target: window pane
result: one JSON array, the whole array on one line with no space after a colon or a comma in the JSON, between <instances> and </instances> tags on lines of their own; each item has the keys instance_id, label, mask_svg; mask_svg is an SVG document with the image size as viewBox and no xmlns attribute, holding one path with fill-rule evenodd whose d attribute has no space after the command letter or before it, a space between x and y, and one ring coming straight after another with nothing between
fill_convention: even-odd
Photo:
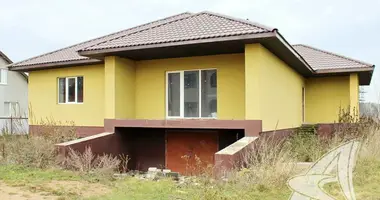
<instances>
[{"instance_id":1,"label":"window pane","mask_svg":"<svg viewBox=\"0 0 380 200\"><path fill-rule=\"evenodd\" d=\"M180 116L180 73L169 73L168 76L168 116Z\"/></svg>"},{"instance_id":2,"label":"window pane","mask_svg":"<svg viewBox=\"0 0 380 200\"><path fill-rule=\"evenodd\" d=\"M75 78L69 78L68 81L68 102L75 102L75 90L76 86L75 82Z\"/></svg>"},{"instance_id":3,"label":"window pane","mask_svg":"<svg viewBox=\"0 0 380 200\"><path fill-rule=\"evenodd\" d=\"M202 70L201 73L201 82L202 86L201 87L202 115L201 117L217 117L217 74L216 70Z\"/></svg>"},{"instance_id":4,"label":"window pane","mask_svg":"<svg viewBox=\"0 0 380 200\"><path fill-rule=\"evenodd\" d=\"M11 111L10 109L11 115L11 116L18 117L19 117L20 114L18 102L13 102L9 105L11 105Z\"/></svg>"},{"instance_id":5,"label":"window pane","mask_svg":"<svg viewBox=\"0 0 380 200\"><path fill-rule=\"evenodd\" d=\"M199 117L199 71L185 71L184 74L184 117Z\"/></svg>"},{"instance_id":6,"label":"window pane","mask_svg":"<svg viewBox=\"0 0 380 200\"><path fill-rule=\"evenodd\" d=\"M4 111L3 115L6 116L10 116L10 102L4 102Z\"/></svg>"},{"instance_id":7,"label":"window pane","mask_svg":"<svg viewBox=\"0 0 380 200\"><path fill-rule=\"evenodd\" d=\"M78 98L77 96L77 101L81 103L83 102L83 82L84 84L83 79L83 77L78 77L77 80L77 84L78 86L77 90L78 92L77 91Z\"/></svg>"},{"instance_id":8,"label":"window pane","mask_svg":"<svg viewBox=\"0 0 380 200\"><path fill-rule=\"evenodd\" d=\"M0 83L5 84L7 84L7 70L5 69L0 69Z\"/></svg>"},{"instance_id":9,"label":"window pane","mask_svg":"<svg viewBox=\"0 0 380 200\"><path fill-rule=\"evenodd\" d=\"M59 78L59 103L65 103L66 96L65 95L66 85L65 78Z\"/></svg>"}]
</instances>

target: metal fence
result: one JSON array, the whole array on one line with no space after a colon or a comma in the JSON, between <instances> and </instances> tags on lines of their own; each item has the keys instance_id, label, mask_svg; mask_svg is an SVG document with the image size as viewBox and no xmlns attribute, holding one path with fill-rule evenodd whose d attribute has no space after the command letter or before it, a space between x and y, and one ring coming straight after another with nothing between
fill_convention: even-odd
<instances>
[{"instance_id":1,"label":"metal fence","mask_svg":"<svg viewBox=\"0 0 380 200\"><path fill-rule=\"evenodd\" d=\"M29 133L29 129L28 118L22 117L0 117L0 134L27 134Z\"/></svg>"}]
</instances>

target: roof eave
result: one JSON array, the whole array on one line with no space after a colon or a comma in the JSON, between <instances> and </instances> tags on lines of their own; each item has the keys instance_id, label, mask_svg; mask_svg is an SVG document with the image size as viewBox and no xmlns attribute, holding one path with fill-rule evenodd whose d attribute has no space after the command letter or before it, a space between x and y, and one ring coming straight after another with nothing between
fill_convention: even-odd
<instances>
[{"instance_id":1,"label":"roof eave","mask_svg":"<svg viewBox=\"0 0 380 200\"><path fill-rule=\"evenodd\" d=\"M66 61L61 62L47 63L30 65L20 66L12 66L12 65L8 68L12 71L17 71L24 72L41 70L45 69L49 69L67 67L74 66L92 64L96 64L101 63L104 61L93 59L86 59L82 60Z\"/></svg>"},{"instance_id":2,"label":"roof eave","mask_svg":"<svg viewBox=\"0 0 380 200\"><path fill-rule=\"evenodd\" d=\"M317 76L321 76L338 75L347 75L353 73L358 73L359 77L359 85L370 85L372 81L373 72L375 67L375 65L373 65L371 66L358 68L342 69L333 69L317 70L315 74L313 75Z\"/></svg>"},{"instance_id":3,"label":"roof eave","mask_svg":"<svg viewBox=\"0 0 380 200\"><path fill-rule=\"evenodd\" d=\"M293 46L289 44L285 38L279 33L277 29L275 30L276 36L287 48L288 48L291 53L292 51L292 54L300 60L303 64L311 73L315 73L315 71L306 61L293 47Z\"/></svg>"},{"instance_id":4,"label":"roof eave","mask_svg":"<svg viewBox=\"0 0 380 200\"><path fill-rule=\"evenodd\" d=\"M13 63L12 60L9 59L4 53L0 51L0 57L2 57L7 63L8 61L8 65L9 64Z\"/></svg>"},{"instance_id":5,"label":"roof eave","mask_svg":"<svg viewBox=\"0 0 380 200\"><path fill-rule=\"evenodd\" d=\"M316 70L315 73L318 74L322 74L339 73L343 73L352 72L350 73L358 72L373 71L375 66L374 65L372 66L367 67L353 68L337 69L330 69Z\"/></svg>"}]
</instances>

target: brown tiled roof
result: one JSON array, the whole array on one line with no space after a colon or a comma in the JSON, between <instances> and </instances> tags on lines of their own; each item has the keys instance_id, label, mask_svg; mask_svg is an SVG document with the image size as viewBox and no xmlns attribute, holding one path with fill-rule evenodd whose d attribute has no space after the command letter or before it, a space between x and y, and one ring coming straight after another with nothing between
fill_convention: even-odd
<instances>
[{"instance_id":1,"label":"brown tiled roof","mask_svg":"<svg viewBox=\"0 0 380 200\"><path fill-rule=\"evenodd\" d=\"M61 49L48 53L35 57L19 62L12 65L13 68L28 66L35 66L37 69L41 64L58 63L62 63L70 61L96 62L98 60L85 57L81 56L77 53L78 50L98 44L102 42L110 40L127 34L131 34L140 31L162 24L175 20L176 20L192 15L191 13L186 12L152 22L131 28L111 34L98 38L81 43Z\"/></svg>"},{"instance_id":2,"label":"brown tiled roof","mask_svg":"<svg viewBox=\"0 0 380 200\"><path fill-rule=\"evenodd\" d=\"M223 15L209 12L203 12L170 21L164 24L161 24L151 28L142 30L134 33L126 33L115 38L110 39L93 46L85 48L83 51L106 49L125 47L138 46L154 44L170 43L177 42L222 37L244 35L271 32L275 30L275 29L245 20L238 19Z\"/></svg>"},{"instance_id":3,"label":"brown tiled roof","mask_svg":"<svg viewBox=\"0 0 380 200\"><path fill-rule=\"evenodd\" d=\"M370 64L350 58L330 52L315 48L307 45L300 44L298 45L293 45L294 49L304 58L313 69L317 71L334 70L340 70L359 69L357 70L369 68L368 69L375 67L371 64Z\"/></svg>"},{"instance_id":4,"label":"brown tiled roof","mask_svg":"<svg viewBox=\"0 0 380 200\"><path fill-rule=\"evenodd\" d=\"M223 39L232 36L244 36L252 35L257 36L262 33L266 34L272 32L278 36L276 29L268 27L246 20L238 19L223 15L210 12L203 12L194 14L188 13L183 13L128 29L88 41L19 62L12 65L13 70L25 70L41 69L54 66L54 67L74 64L100 62L99 60L79 55L80 52L83 55L90 55L96 51L117 51L123 48L146 47L150 45L175 45L181 42L199 42L203 40L218 38ZM304 45L293 45L294 48L303 58L297 58L303 61L304 65L310 65L316 71L332 70L361 69L370 68L374 66L342 56ZM313 71L309 67L308 70Z\"/></svg>"}]
</instances>

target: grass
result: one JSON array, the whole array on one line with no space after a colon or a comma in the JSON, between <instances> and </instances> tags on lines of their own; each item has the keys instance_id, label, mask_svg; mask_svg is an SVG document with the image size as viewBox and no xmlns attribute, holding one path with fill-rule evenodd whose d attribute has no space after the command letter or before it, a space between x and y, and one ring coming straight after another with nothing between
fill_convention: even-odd
<instances>
[{"instance_id":1,"label":"grass","mask_svg":"<svg viewBox=\"0 0 380 200\"><path fill-rule=\"evenodd\" d=\"M136 179L137 178L127 178L127 179L116 182L113 191L103 196L89 198L89 200L101 200L106 199L113 200L136 199L134 200L167 199L206 200L216 200L237 199L241 200L262 199L281 199L285 196L289 196L290 190L286 188L286 186L277 188L267 187L263 185L253 185L248 188L242 188L236 185L230 184L211 184L207 185L203 183L196 185L180 185L170 180L162 180L158 182L149 181Z\"/></svg>"},{"instance_id":2,"label":"grass","mask_svg":"<svg viewBox=\"0 0 380 200\"><path fill-rule=\"evenodd\" d=\"M47 181L56 180L58 181L63 180L78 181L82 178L77 174L73 172L59 169L44 169L44 170L36 168L27 168L22 166L12 165L0 165L0 179L9 184L13 186L23 186L33 184L43 183Z\"/></svg>"}]
</instances>

